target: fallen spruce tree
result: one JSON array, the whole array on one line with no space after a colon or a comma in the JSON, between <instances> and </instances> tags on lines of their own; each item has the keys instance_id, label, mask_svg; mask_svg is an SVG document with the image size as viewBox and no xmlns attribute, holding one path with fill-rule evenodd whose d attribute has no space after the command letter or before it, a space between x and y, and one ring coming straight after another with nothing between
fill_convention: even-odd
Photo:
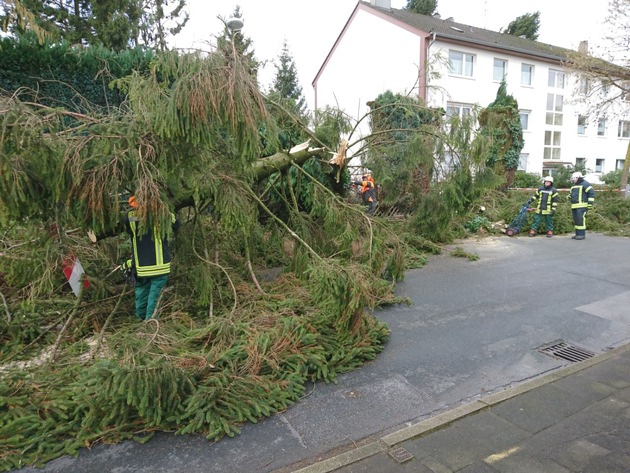
<instances>
[{"instance_id":1,"label":"fallen spruce tree","mask_svg":"<svg viewBox=\"0 0 630 473\"><path fill-rule=\"evenodd\" d=\"M367 218L359 206L348 204L320 175L338 176L345 170L344 148L332 149L314 140L292 150L273 149L275 123L256 84L232 49L208 54L158 54L149 73L138 73L115 82L128 98L121 106L104 113L72 110L20 99L20 93L2 93L0 102L0 470L40 464L98 442L115 442L125 439L148 440L155 431L204 434L210 440L238 433L239 426L283 410L300 399L308 381L329 381L375 357L387 339L389 330L366 310L395 300L392 285L403 276L404 246L383 220ZM174 265L158 318L139 322L133 312L133 289L120 277L116 266L130 255L130 244L120 225L132 192L147 204L138 210L143 223L161 225L174 210L183 224L173 240ZM72 291L64 272L80 264L85 272ZM262 129L267 143L261 146Z\"/></svg>"}]
</instances>

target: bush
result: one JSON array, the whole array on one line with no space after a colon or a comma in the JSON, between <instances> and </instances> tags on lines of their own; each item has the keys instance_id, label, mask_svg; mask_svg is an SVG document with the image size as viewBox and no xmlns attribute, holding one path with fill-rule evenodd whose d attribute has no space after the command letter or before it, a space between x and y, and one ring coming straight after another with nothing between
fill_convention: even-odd
<instances>
[{"instance_id":1,"label":"bush","mask_svg":"<svg viewBox=\"0 0 630 473\"><path fill-rule=\"evenodd\" d=\"M605 174L600 177L600 180L605 183L607 187L615 189L619 189L621 182L621 170L616 170Z\"/></svg>"},{"instance_id":2,"label":"bush","mask_svg":"<svg viewBox=\"0 0 630 473\"><path fill-rule=\"evenodd\" d=\"M542 177L541 175L533 173L527 173L523 171L516 171L515 178L512 187L517 188L537 188L541 185Z\"/></svg>"}]
</instances>

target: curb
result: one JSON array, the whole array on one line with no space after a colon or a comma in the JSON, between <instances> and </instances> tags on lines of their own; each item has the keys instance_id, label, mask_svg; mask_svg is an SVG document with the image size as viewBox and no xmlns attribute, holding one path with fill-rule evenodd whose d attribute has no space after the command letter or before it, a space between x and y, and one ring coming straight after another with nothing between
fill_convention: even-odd
<instances>
[{"instance_id":1,"label":"curb","mask_svg":"<svg viewBox=\"0 0 630 473\"><path fill-rule=\"evenodd\" d=\"M456 407L434 417L406 427L384 436L377 440L360 447L355 448L327 459L293 471L293 473L330 473L340 468L365 459L382 452L389 451L397 444L440 429L460 419L474 414L542 386L577 373L587 368L620 356L630 351L630 342L583 361L558 368L554 371L518 385L484 397L478 400Z\"/></svg>"}]
</instances>

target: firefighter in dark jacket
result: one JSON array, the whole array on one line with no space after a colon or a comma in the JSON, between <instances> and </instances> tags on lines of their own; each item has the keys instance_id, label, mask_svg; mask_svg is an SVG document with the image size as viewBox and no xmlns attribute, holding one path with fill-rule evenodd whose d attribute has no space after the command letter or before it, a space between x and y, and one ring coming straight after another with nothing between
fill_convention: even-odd
<instances>
[{"instance_id":1,"label":"firefighter in dark jacket","mask_svg":"<svg viewBox=\"0 0 630 473\"><path fill-rule=\"evenodd\" d=\"M593 187L583 177L582 172L574 172L571 178L573 185L570 190L570 199L575 231L575 235L571 239L580 240L584 240L586 235L586 213L594 206L595 194Z\"/></svg>"},{"instance_id":2,"label":"firefighter in dark jacket","mask_svg":"<svg viewBox=\"0 0 630 473\"><path fill-rule=\"evenodd\" d=\"M558 193L553 184L553 176L548 176L543 179L543 186L537 189L532 201L535 205L534 217L529 236L534 237L543 218L545 222L545 226L547 230L547 237L552 237L554 228L553 217L558 205Z\"/></svg>"},{"instance_id":3,"label":"firefighter in dark jacket","mask_svg":"<svg viewBox=\"0 0 630 473\"><path fill-rule=\"evenodd\" d=\"M142 320L148 320L152 318L157 318L157 311L160 295L168 280L171 267L171 257L167 237L154 226L140 234L137 212L138 205L135 196L130 196L129 203L132 208L128 213L125 225L127 231L131 237L133 255L132 261L135 271L135 304L136 316ZM179 227L179 222L175 215L171 214L172 231L176 231Z\"/></svg>"}]
</instances>

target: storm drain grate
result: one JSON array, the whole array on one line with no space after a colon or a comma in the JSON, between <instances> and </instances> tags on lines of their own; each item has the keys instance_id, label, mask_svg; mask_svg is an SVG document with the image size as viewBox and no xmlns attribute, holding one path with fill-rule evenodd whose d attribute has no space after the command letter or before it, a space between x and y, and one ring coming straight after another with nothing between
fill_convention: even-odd
<instances>
[{"instance_id":1,"label":"storm drain grate","mask_svg":"<svg viewBox=\"0 0 630 473\"><path fill-rule=\"evenodd\" d=\"M558 340L545 345L538 350L545 354L572 362L580 362L593 357L595 353L579 347L570 344L562 340Z\"/></svg>"},{"instance_id":2,"label":"storm drain grate","mask_svg":"<svg viewBox=\"0 0 630 473\"><path fill-rule=\"evenodd\" d=\"M401 447L389 452L389 455L397 462L401 464L414 458L414 457L410 452L405 449Z\"/></svg>"}]
</instances>

